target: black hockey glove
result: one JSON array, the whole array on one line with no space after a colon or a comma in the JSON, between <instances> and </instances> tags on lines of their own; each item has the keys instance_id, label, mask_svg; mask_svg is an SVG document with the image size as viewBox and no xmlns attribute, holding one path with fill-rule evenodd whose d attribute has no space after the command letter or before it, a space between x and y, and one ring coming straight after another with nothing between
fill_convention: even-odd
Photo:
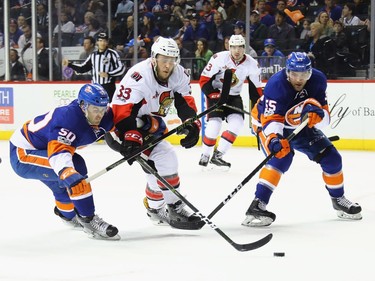
<instances>
[{"instance_id":1,"label":"black hockey glove","mask_svg":"<svg viewBox=\"0 0 375 281\"><path fill-rule=\"evenodd\" d=\"M184 127L178 134L186 134L186 137L182 139L181 138L180 144L185 148L190 148L196 145L199 139L200 132L201 126L201 122L198 120L195 121L185 126Z\"/></svg>"},{"instance_id":2,"label":"black hockey glove","mask_svg":"<svg viewBox=\"0 0 375 281\"><path fill-rule=\"evenodd\" d=\"M143 140L142 135L139 131L135 130L130 130L125 133L124 137L124 141L122 142L122 146L120 152L122 156L127 157L131 155L133 151L134 151L141 147L143 143ZM132 165L133 163L136 159L136 156L128 160L129 165Z\"/></svg>"}]
</instances>

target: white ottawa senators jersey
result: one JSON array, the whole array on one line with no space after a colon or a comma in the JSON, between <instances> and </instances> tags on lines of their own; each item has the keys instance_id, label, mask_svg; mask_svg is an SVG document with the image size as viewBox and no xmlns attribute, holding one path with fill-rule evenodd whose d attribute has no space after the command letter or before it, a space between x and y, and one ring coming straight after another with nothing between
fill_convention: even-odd
<instances>
[{"instance_id":1,"label":"white ottawa senators jersey","mask_svg":"<svg viewBox=\"0 0 375 281\"><path fill-rule=\"evenodd\" d=\"M191 95L190 78L181 65L176 65L167 83L161 84L163 83L157 81L152 68L151 60L150 58L137 64L130 69L121 81L120 85L115 94L112 103L112 108L128 104L142 104L138 112L137 116L148 115L155 115L163 117L167 115L169 110L173 103L174 99L174 93L180 93L182 96Z\"/></svg>"},{"instance_id":2,"label":"white ottawa senators jersey","mask_svg":"<svg viewBox=\"0 0 375 281\"><path fill-rule=\"evenodd\" d=\"M248 76L257 89L262 87L261 78L261 69L260 69L257 61L250 56L246 54L241 62L237 64L232 60L231 56L229 51L223 51L213 55L202 72L201 76L209 78L216 76L212 82L212 88L222 89L224 73L226 69L231 69L233 73L231 87L230 91L230 95L240 95L242 88L243 84Z\"/></svg>"}]
</instances>

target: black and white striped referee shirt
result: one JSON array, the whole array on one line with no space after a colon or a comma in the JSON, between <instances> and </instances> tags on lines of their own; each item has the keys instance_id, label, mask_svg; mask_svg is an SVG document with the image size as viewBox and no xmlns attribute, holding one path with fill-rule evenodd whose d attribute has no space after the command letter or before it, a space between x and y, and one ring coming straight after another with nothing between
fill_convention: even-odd
<instances>
[{"instance_id":1,"label":"black and white striped referee shirt","mask_svg":"<svg viewBox=\"0 0 375 281\"><path fill-rule=\"evenodd\" d=\"M111 49L107 48L104 52L95 51L81 64L69 63L68 66L74 70L79 73L84 73L92 70L92 82L97 83L102 85L104 84L115 83L115 77L122 76L125 72L125 66L121 61L119 56L117 52ZM108 73L109 77L100 77L99 74L101 72Z\"/></svg>"}]
</instances>

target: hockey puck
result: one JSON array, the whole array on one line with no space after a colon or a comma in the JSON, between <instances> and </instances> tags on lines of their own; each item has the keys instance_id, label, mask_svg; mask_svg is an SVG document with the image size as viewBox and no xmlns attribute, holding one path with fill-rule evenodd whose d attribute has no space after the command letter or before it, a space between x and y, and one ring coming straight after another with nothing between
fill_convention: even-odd
<instances>
[{"instance_id":1,"label":"hockey puck","mask_svg":"<svg viewBox=\"0 0 375 281\"><path fill-rule=\"evenodd\" d=\"M274 257L284 257L285 256L285 252L275 252L273 253Z\"/></svg>"}]
</instances>

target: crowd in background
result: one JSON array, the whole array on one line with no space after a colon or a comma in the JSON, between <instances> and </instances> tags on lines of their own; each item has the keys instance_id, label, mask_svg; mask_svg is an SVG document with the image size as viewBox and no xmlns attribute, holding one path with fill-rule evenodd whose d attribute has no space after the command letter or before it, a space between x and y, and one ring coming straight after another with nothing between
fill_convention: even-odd
<instances>
[{"instance_id":1,"label":"crowd in background","mask_svg":"<svg viewBox=\"0 0 375 281\"><path fill-rule=\"evenodd\" d=\"M227 40L233 34L241 34L245 37L247 28L250 34L250 55L257 57L263 69L273 68L277 65L282 68L285 56L296 50L306 52L313 62L315 67L323 71L329 78L334 79L338 76L356 76L356 69L368 66L369 60L370 0L341 1L329 0L312 1L296 0L292 1L280 0L267 1L263 0L251 1L252 7L246 8L246 0L202 0L198 1L180 0L148 0L138 1L140 7L135 7L132 0L111 1L111 18L107 18L108 10L108 0L55 0L52 15L48 14L47 0L39 0L37 4L37 35L41 44L37 50L48 48L48 26L52 25L53 35L52 48L75 46L83 46L81 60L86 59L89 54L95 50L95 44L98 34L104 32L111 34L110 47L117 51L127 68L133 64L134 51L140 60L149 57L151 45L159 35L175 39L180 49L182 66L191 70L192 78L197 80L205 65L213 54L227 49ZM22 67L19 53L32 46L31 33L31 0L10 0L10 9L9 33L11 52L11 80L27 80L32 70ZM54 80L61 80L61 68L58 61L54 67ZM39 69L39 80L48 80L48 71ZM0 28L0 48L4 46L3 24ZM264 71L264 80L270 77L276 70ZM137 23L139 35L134 43L134 27ZM90 79L90 75L73 76L73 79ZM134 22L134 9L138 10L138 23ZM250 13L250 22L246 22L246 12ZM45 60L40 66L46 66Z\"/></svg>"}]
</instances>

